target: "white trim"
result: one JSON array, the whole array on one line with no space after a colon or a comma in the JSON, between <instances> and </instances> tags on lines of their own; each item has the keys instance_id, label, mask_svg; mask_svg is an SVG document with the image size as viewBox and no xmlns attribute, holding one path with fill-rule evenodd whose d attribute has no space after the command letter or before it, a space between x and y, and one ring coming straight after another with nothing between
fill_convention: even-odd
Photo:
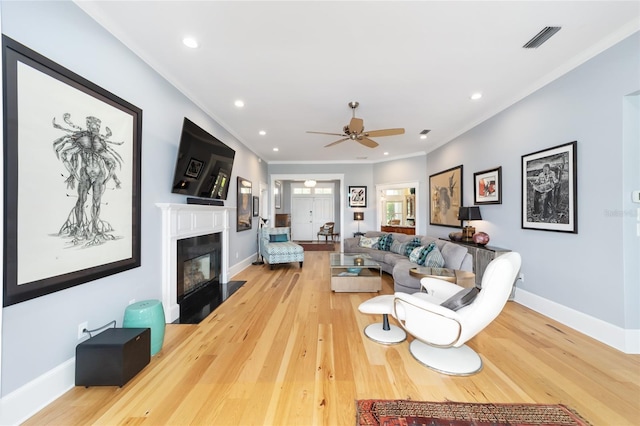
<instances>
[{"instance_id":1,"label":"white trim","mask_svg":"<svg viewBox=\"0 0 640 426\"><path fill-rule=\"evenodd\" d=\"M420 217L421 212L419 208L420 196L420 188L419 181L407 181L409 182L389 183L384 183L376 184L375 200L377 221L376 227L383 224L384 209L381 205L381 192L387 189L410 188L415 188L414 211L414 218ZM420 226L417 220L415 222L415 235L424 235L424 231L420 227Z\"/></svg>"},{"instance_id":2,"label":"white trim","mask_svg":"<svg viewBox=\"0 0 640 426\"><path fill-rule=\"evenodd\" d=\"M515 293L515 297L514 301L539 313L546 316L616 349L628 354L640 354L640 330L636 329L624 329L599 319L554 302L518 288Z\"/></svg>"},{"instance_id":3,"label":"white trim","mask_svg":"<svg viewBox=\"0 0 640 426\"><path fill-rule=\"evenodd\" d=\"M0 400L0 425L17 425L22 423L34 415L55 400L74 387L75 383L75 357L74 357L57 366L9 394Z\"/></svg>"}]
</instances>

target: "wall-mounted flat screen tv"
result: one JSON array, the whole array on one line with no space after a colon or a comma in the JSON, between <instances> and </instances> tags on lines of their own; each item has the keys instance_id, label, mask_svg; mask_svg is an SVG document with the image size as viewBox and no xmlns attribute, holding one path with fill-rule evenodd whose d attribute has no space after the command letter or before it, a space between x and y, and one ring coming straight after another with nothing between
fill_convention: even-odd
<instances>
[{"instance_id":1,"label":"wall-mounted flat screen tv","mask_svg":"<svg viewBox=\"0 0 640 426\"><path fill-rule=\"evenodd\" d=\"M183 125L174 175L172 192L185 195L209 199L226 200L231 180L232 171L235 155L235 151L215 137L185 117Z\"/></svg>"}]
</instances>

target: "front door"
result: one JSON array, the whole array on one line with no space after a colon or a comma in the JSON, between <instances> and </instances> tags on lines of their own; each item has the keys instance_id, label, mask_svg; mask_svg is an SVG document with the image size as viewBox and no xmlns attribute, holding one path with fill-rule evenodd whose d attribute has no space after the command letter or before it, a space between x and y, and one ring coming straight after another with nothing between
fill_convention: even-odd
<instances>
[{"instance_id":1,"label":"front door","mask_svg":"<svg viewBox=\"0 0 640 426\"><path fill-rule=\"evenodd\" d=\"M306 196L295 196L292 198L291 221L291 238L294 240L312 240L313 222L313 198Z\"/></svg>"}]
</instances>

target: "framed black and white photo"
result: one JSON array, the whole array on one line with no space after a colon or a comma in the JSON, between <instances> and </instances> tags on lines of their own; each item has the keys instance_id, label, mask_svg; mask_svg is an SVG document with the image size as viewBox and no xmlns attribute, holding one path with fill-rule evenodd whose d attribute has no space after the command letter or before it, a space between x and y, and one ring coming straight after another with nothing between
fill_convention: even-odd
<instances>
[{"instance_id":1,"label":"framed black and white photo","mask_svg":"<svg viewBox=\"0 0 640 426\"><path fill-rule=\"evenodd\" d=\"M462 200L462 190L463 166L460 165L429 176L430 200L430 224L439 226L458 227L462 227L462 222L458 217L458 211L461 206Z\"/></svg>"},{"instance_id":2,"label":"framed black and white photo","mask_svg":"<svg viewBox=\"0 0 640 426\"><path fill-rule=\"evenodd\" d=\"M253 196L253 217L258 217L259 215L259 197L255 196Z\"/></svg>"},{"instance_id":3,"label":"framed black and white photo","mask_svg":"<svg viewBox=\"0 0 640 426\"><path fill-rule=\"evenodd\" d=\"M367 186L349 186L349 191L348 195L349 199L349 207L367 207Z\"/></svg>"},{"instance_id":4,"label":"framed black and white photo","mask_svg":"<svg viewBox=\"0 0 640 426\"><path fill-rule=\"evenodd\" d=\"M184 172L185 176L197 179L199 178L201 170L202 170L204 163L205 162L192 158L191 158L187 166L187 170Z\"/></svg>"},{"instance_id":5,"label":"framed black and white photo","mask_svg":"<svg viewBox=\"0 0 640 426\"><path fill-rule=\"evenodd\" d=\"M3 86L5 98L5 158L5 254L4 307L140 266L140 166L142 113L140 109L82 77L9 38L3 35L2 42L4 62Z\"/></svg>"},{"instance_id":6,"label":"framed black and white photo","mask_svg":"<svg viewBox=\"0 0 640 426\"><path fill-rule=\"evenodd\" d=\"M252 209L253 211L252 202L252 182L239 176L237 178L237 232L248 230L250 230L252 226Z\"/></svg>"},{"instance_id":7,"label":"framed black and white photo","mask_svg":"<svg viewBox=\"0 0 640 426\"><path fill-rule=\"evenodd\" d=\"M498 167L496 168L474 173L474 204L478 205L485 204L502 204L501 177L502 167Z\"/></svg>"},{"instance_id":8,"label":"framed black and white photo","mask_svg":"<svg viewBox=\"0 0 640 426\"><path fill-rule=\"evenodd\" d=\"M522 211L522 229L528 229L574 233L578 233L577 222L577 141L568 143L522 156Z\"/></svg>"}]
</instances>

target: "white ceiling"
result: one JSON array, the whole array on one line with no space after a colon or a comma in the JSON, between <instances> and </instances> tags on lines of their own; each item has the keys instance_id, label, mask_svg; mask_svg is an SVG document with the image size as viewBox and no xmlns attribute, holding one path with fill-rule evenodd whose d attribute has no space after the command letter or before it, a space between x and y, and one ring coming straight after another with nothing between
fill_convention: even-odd
<instances>
[{"instance_id":1,"label":"white ceiling","mask_svg":"<svg viewBox=\"0 0 640 426\"><path fill-rule=\"evenodd\" d=\"M261 1L77 1L78 5L264 160L270 162L377 162L431 151L497 113L629 35L640 29L640 2L636 1L475 1L369 2L289 1L283 2ZM373 150L350 140L328 148L323 147L340 137L305 133L309 131L340 133L353 114L347 104L353 100L361 102L355 116L363 118L366 130L404 127L405 135L374 138L381 145ZM562 26L561 30L539 49L525 49L521 46L546 26ZM186 35L199 39L199 49L187 49L181 42ZM484 94L480 101L469 100L474 91ZM418 138L423 129L431 129L426 141ZM238 98L246 104L241 110L233 105Z\"/></svg>"}]
</instances>

